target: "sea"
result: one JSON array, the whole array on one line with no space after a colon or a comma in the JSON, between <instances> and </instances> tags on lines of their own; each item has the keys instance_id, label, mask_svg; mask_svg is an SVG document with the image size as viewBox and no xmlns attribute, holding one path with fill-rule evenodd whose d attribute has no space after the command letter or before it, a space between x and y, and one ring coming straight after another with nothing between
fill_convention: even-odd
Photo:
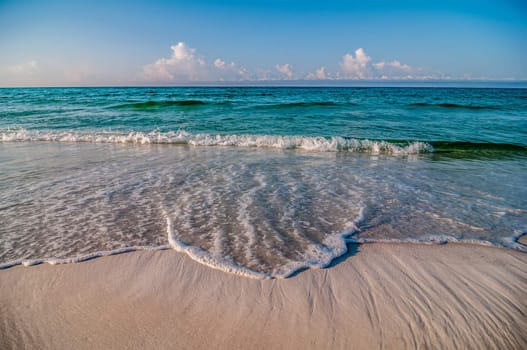
<instances>
[{"instance_id":1,"label":"sea","mask_svg":"<svg viewBox=\"0 0 527 350\"><path fill-rule=\"evenodd\" d=\"M208 266L249 277L264 278L288 277L304 269L328 267L353 244L376 242L409 242L423 244L463 242L527 251L517 239L527 232L527 88L379 87L159 87L93 88L0 88L0 268L41 263L74 263L100 256L144 249L175 249Z\"/></svg>"}]
</instances>

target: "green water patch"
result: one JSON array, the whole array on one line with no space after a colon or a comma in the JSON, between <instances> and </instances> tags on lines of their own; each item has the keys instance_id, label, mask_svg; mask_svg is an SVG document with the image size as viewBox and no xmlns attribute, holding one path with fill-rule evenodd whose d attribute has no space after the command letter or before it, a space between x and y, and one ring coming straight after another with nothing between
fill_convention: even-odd
<instances>
[{"instance_id":1,"label":"green water patch","mask_svg":"<svg viewBox=\"0 0 527 350\"><path fill-rule=\"evenodd\" d=\"M489 110L504 109L504 106L488 105L477 105L469 104L447 103L435 103L420 102L414 103L408 105L409 107L414 108L426 108L449 109L472 110Z\"/></svg>"},{"instance_id":2,"label":"green water patch","mask_svg":"<svg viewBox=\"0 0 527 350\"><path fill-rule=\"evenodd\" d=\"M111 106L110 108L119 110L124 109L140 111L156 110L177 107L194 107L205 106L211 103L205 101L199 100L170 100L168 101L149 101L129 103L122 104Z\"/></svg>"},{"instance_id":3,"label":"green water patch","mask_svg":"<svg viewBox=\"0 0 527 350\"><path fill-rule=\"evenodd\" d=\"M458 159L493 160L516 158L522 158L527 157L527 146L512 144L490 143L460 142L445 142L429 142L432 146L434 150L432 158L440 160L446 158Z\"/></svg>"}]
</instances>

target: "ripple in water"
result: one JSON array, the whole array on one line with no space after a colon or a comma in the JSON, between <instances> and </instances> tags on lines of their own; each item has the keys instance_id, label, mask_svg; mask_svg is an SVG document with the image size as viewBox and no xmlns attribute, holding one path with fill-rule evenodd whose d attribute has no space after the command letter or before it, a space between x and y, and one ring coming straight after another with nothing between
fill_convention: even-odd
<instances>
[{"instance_id":1,"label":"ripple in water","mask_svg":"<svg viewBox=\"0 0 527 350\"><path fill-rule=\"evenodd\" d=\"M345 238L352 241L413 240L417 241L464 240L519 248L513 238L527 231L526 172L524 161L511 159L480 162L476 160L435 160L429 155L398 156L340 153L313 153L291 150L203 147L175 145L124 145L118 144L21 142L0 144L0 155L3 165L0 171L0 264L6 266L25 261L51 260L65 262L106 252L140 248L173 248L183 251L204 264L244 275L286 277L299 268L328 266L332 259L346 252Z\"/></svg>"}]
</instances>

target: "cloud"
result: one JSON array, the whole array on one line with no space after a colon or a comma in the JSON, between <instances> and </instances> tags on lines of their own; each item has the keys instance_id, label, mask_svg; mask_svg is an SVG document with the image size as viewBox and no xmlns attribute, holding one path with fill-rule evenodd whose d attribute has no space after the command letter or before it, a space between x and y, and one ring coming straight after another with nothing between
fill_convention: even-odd
<instances>
[{"instance_id":1,"label":"cloud","mask_svg":"<svg viewBox=\"0 0 527 350\"><path fill-rule=\"evenodd\" d=\"M225 61L224 61L219 58L217 58L214 62L214 66L218 69L225 69L226 67L226 65Z\"/></svg>"},{"instance_id":2,"label":"cloud","mask_svg":"<svg viewBox=\"0 0 527 350\"><path fill-rule=\"evenodd\" d=\"M415 77L411 74L416 70L407 64L403 64L399 61L395 60L389 62L383 61L373 64L377 74L382 79L412 79Z\"/></svg>"},{"instance_id":3,"label":"cloud","mask_svg":"<svg viewBox=\"0 0 527 350\"><path fill-rule=\"evenodd\" d=\"M381 61L377 63L373 64L374 68L380 71L382 70L391 68L395 70L410 72L412 69L409 65L405 64L401 64L401 62L396 60L389 62Z\"/></svg>"},{"instance_id":4,"label":"cloud","mask_svg":"<svg viewBox=\"0 0 527 350\"><path fill-rule=\"evenodd\" d=\"M114 85L119 81L117 76L107 72L101 72L98 67L83 60L79 60L64 62L58 62L49 60L45 58L37 60L29 60L22 63L12 65L0 66L0 84L4 86L45 86L50 85L61 86L76 85L74 86L91 85Z\"/></svg>"},{"instance_id":5,"label":"cloud","mask_svg":"<svg viewBox=\"0 0 527 350\"><path fill-rule=\"evenodd\" d=\"M352 54L348 53L343 55L339 64L339 69L333 72L329 71L323 66L308 74L302 73L294 74L292 64L277 64L272 68L260 67L253 70L248 70L244 66L218 58L209 62L203 57L197 53L196 49L188 47L185 43L181 42L171 46L171 57L161 58L143 67L142 75L144 80L154 82L175 82L224 81L302 79L315 80L344 79L414 79L417 71L409 65L396 60L374 62L363 48L358 48ZM27 62L25 70L32 66ZM16 70L23 70L22 65L19 66Z\"/></svg>"},{"instance_id":6,"label":"cloud","mask_svg":"<svg viewBox=\"0 0 527 350\"><path fill-rule=\"evenodd\" d=\"M345 54L340 63L341 70L338 76L341 79L406 79L415 78L410 74L416 70L408 64L404 64L397 60L389 61L381 61L373 63L371 57L367 55L364 49L360 48L355 51L355 57L351 54Z\"/></svg>"},{"instance_id":7,"label":"cloud","mask_svg":"<svg viewBox=\"0 0 527 350\"><path fill-rule=\"evenodd\" d=\"M35 60L30 60L32 61L25 62L20 64L14 65L8 67L8 71L13 74L18 75L32 75L37 72L39 71L39 66L37 61Z\"/></svg>"},{"instance_id":8,"label":"cloud","mask_svg":"<svg viewBox=\"0 0 527 350\"><path fill-rule=\"evenodd\" d=\"M355 78L363 79L369 76L371 67L370 63L371 59L365 52L361 47L355 51L355 57L351 54L345 54L342 58L340 65L342 73L344 78Z\"/></svg>"},{"instance_id":9,"label":"cloud","mask_svg":"<svg viewBox=\"0 0 527 350\"><path fill-rule=\"evenodd\" d=\"M242 66L239 66L233 62L227 63L218 57L213 63L214 69L216 70L210 73L210 77L215 80L226 81L250 80L250 75L246 68Z\"/></svg>"},{"instance_id":10,"label":"cloud","mask_svg":"<svg viewBox=\"0 0 527 350\"><path fill-rule=\"evenodd\" d=\"M290 79L293 77L292 66L291 68L290 64L282 64L284 65L277 64L275 67L278 72L284 75L289 79Z\"/></svg>"},{"instance_id":11,"label":"cloud","mask_svg":"<svg viewBox=\"0 0 527 350\"><path fill-rule=\"evenodd\" d=\"M321 67L317 69L316 69L314 73L311 73L307 74L306 79L311 80L324 80L329 79L329 76L327 72L326 71L325 67Z\"/></svg>"},{"instance_id":12,"label":"cloud","mask_svg":"<svg viewBox=\"0 0 527 350\"><path fill-rule=\"evenodd\" d=\"M157 81L173 81L177 80L184 81L195 81L204 80L206 77L205 63L204 59L196 55L196 50L192 48L187 47L185 43L179 42L178 44L171 46L172 54L169 58L161 58L155 61L154 63L146 65L143 69L144 76L146 80Z\"/></svg>"},{"instance_id":13,"label":"cloud","mask_svg":"<svg viewBox=\"0 0 527 350\"><path fill-rule=\"evenodd\" d=\"M237 65L233 62L228 63L220 58L216 58L212 63L208 63L205 58L197 54L196 49L188 47L185 43L179 42L178 44L171 46L172 54L169 58L159 58L154 62L143 67L143 78L148 81L160 82L211 81L232 81L249 80L251 76L245 67Z\"/></svg>"},{"instance_id":14,"label":"cloud","mask_svg":"<svg viewBox=\"0 0 527 350\"><path fill-rule=\"evenodd\" d=\"M327 77L327 75L324 67L320 67L320 68L316 70L315 75L317 79L326 79Z\"/></svg>"}]
</instances>

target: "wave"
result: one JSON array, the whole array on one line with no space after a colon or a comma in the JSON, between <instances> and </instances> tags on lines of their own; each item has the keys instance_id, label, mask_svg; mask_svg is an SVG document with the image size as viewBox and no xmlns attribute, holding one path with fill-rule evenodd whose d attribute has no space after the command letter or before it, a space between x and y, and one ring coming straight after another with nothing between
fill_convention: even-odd
<instances>
[{"instance_id":1,"label":"wave","mask_svg":"<svg viewBox=\"0 0 527 350\"><path fill-rule=\"evenodd\" d=\"M248 278L263 279L275 278L283 279L295 276L298 272L308 269L330 268L338 258L340 259L348 253L349 245L358 244L384 243L393 244L411 244L440 245L451 243L478 245L517 250L527 253L527 247L519 242L519 238L527 233L518 233L511 237L504 239L502 243L494 243L486 240L470 239L461 239L445 235L430 235L420 238L385 239L381 238L361 238L356 236L357 232L355 229L328 237L325 243L333 249L314 260L309 258L304 261L295 262L287 265L276 274L272 274L255 271L245 267L240 266L225 258L212 256L200 248L195 246L189 245L174 238L171 227L172 223L167 219L168 244L156 246L131 246L108 251L98 251L70 258L50 258L20 259L0 264L0 270L7 269L19 265L28 267L45 263L52 265L79 263L101 257L122 254L137 251L148 250L152 251L172 249L185 254L194 261L214 269Z\"/></svg>"},{"instance_id":2,"label":"wave","mask_svg":"<svg viewBox=\"0 0 527 350\"><path fill-rule=\"evenodd\" d=\"M115 109L124 109L143 110L160 109L169 107L180 106L200 106L210 104L210 103L205 101L199 100L171 100L167 101L146 101L142 102L128 103L115 105L108 108Z\"/></svg>"},{"instance_id":3,"label":"wave","mask_svg":"<svg viewBox=\"0 0 527 350\"><path fill-rule=\"evenodd\" d=\"M378 140L357 139L340 137L281 136L269 135L219 135L199 133L191 133L183 131L171 132L135 132L123 133L101 132L61 131L42 131L21 129L15 130L0 131L0 142L41 142L45 141L62 142L116 143L133 144L179 144L197 146L222 146L283 149L297 149L315 152L356 152L361 153L405 155L434 152L433 146L424 142L402 142Z\"/></svg>"},{"instance_id":4,"label":"wave","mask_svg":"<svg viewBox=\"0 0 527 350\"><path fill-rule=\"evenodd\" d=\"M414 107L435 108L454 109L477 110L492 110L500 109L504 108L500 106L486 105L475 105L451 103L435 103L419 102L415 103L409 104L410 107Z\"/></svg>"},{"instance_id":5,"label":"wave","mask_svg":"<svg viewBox=\"0 0 527 350\"><path fill-rule=\"evenodd\" d=\"M198 146L219 146L284 149L297 149L315 152L336 152L379 153L403 155L426 153L444 154L470 152L470 153L487 152L495 153L516 152L522 154L527 152L527 146L515 144L450 141L412 141L359 139L336 136L331 137L313 136L250 135L193 133L182 131L158 132L160 131L142 132L137 131L127 132L91 131L52 131L18 129L14 130L0 130L0 142L76 142L99 143L146 144L176 144Z\"/></svg>"}]
</instances>

